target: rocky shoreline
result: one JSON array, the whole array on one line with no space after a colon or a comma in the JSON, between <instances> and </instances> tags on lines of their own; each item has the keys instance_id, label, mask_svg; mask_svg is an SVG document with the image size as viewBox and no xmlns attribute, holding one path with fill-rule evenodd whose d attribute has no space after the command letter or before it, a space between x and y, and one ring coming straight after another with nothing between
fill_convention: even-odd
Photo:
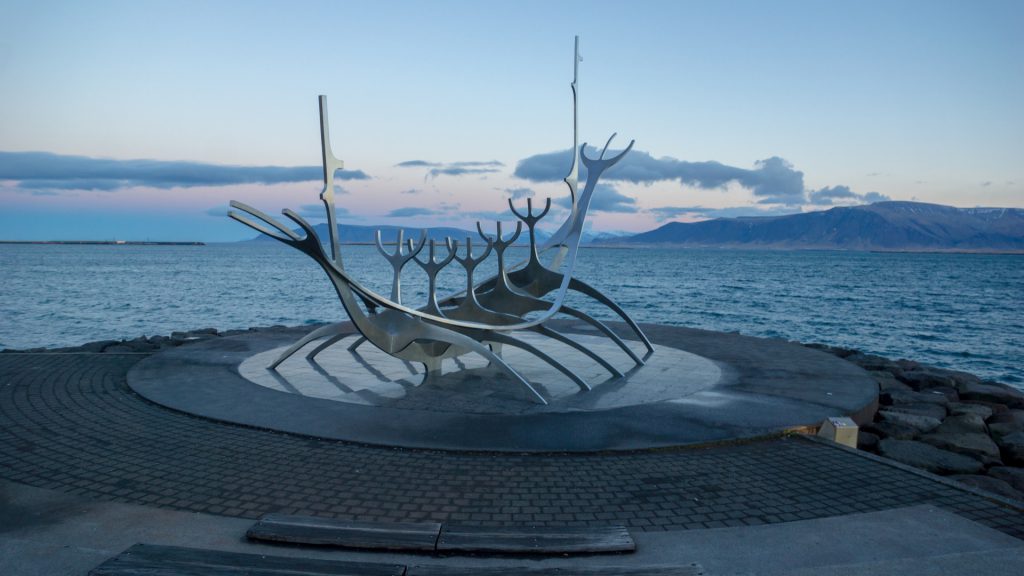
<instances>
[{"instance_id":1,"label":"rocky shoreline","mask_svg":"<svg viewBox=\"0 0 1024 576\"><path fill-rule=\"evenodd\" d=\"M820 344L804 344L809 347L835 355L864 368L879 385L879 409L871 423L860 427L857 448L1006 497L1024 501L1024 392L999 382L985 381L969 373L943 369L903 359L894 360L853 350ZM173 333L168 336L141 337L129 340L108 340L88 343L80 346L54 349L4 350L0 352L119 353L150 353L202 340L269 330L295 330L297 334L316 326L289 327L279 326L222 331L212 328Z\"/></svg>"},{"instance_id":2,"label":"rocky shoreline","mask_svg":"<svg viewBox=\"0 0 1024 576\"><path fill-rule=\"evenodd\" d=\"M866 369L879 384L879 409L872 423L862 426L858 434L858 448L918 468L1003 496L1024 501L1024 392L999 382L985 381L969 373L943 369L907 360L893 360L852 350L817 344L806 345L833 354Z\"/></svg>"}]
</instances>

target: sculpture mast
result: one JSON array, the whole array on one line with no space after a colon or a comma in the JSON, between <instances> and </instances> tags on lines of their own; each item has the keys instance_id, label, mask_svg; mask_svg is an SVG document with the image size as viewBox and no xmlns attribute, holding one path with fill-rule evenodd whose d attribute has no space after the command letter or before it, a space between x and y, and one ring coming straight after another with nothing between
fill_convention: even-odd
<instances>
[{"instance_id":1,"label":"sculpture mast","mask_svg":"<svg viewBox=\"0 0 1024 576\"><path fill-rule=\"evenodd\" d=\"M578 71L578 65L581 60L579 53L579 35L575 36L574 57L574 78L571 84L573 103L573 132L572 163L568 174L564 179L570 190L573 214L576 210L578 178Z\"/></svg>"},{"instance_id":2,"label":"sculpture mast","mask_svg":"<svg viewBox=\"0 0 1024 576\"><path fill-rule=\"evenodd\" d=\"M334 156L330 143L330 139L327 106L327 99L325 95L318 96L319 104L321 140L324 177L324 187L320 197L325 205L327 212L332 261L341 269L342 265L337 228L334 193L334 178L336 170L344 169L344 162Z\"/></svg>"}]
</instances>

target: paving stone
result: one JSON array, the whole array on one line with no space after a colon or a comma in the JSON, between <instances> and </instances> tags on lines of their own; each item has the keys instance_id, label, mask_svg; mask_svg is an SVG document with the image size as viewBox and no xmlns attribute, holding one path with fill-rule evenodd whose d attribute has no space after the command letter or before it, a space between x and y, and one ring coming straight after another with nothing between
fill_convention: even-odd
<instances>
[{"instance_id":1,"label":"paving stone","mask_svg":"<svg viewBox=\"0 0 1024 576\"><path fill-rule=\"evenodd\" d=\"M401 450L328 441L222 424L168 410L141 399L126 387L126 372L143 356L136 354L0 354L0 478L89 497L256 519L269 512L371 522L431 521L483 526L530 526L543 513L549 526L605 526L618 523L632 530L692 529L734 520L750 524L789 521L932 503L1017 537L1024 537L1024 514L930 478L834 446L794 437L706 447L600 454L498 454ZM401 504L414 504L415 510L404 510Z\"/></svg>"}]
</instances>

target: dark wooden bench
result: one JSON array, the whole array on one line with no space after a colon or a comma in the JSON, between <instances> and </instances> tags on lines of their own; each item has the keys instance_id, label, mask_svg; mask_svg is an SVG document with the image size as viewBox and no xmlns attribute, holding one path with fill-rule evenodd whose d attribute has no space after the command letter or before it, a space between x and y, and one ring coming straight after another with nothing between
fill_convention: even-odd
<instances>
[{"instance_id":1,"label":"dark wooden bench","mask_svg":"<svg viewBox=\"0 0 1024 576\"><path fill-rule=\"evenodd\" d=\"M229 552L181 547L137 544L90 571L89 576L264 576L403 576L407 566L392 564L338 561Z\"/></svg>"},{"instance_id":2,"label":"dark wooden bench","mask_svg":"<svg viewBox=\"0 0 1024 576\"><path fill-rule=\"evenodd\" d=\"M247 537L253 540L348 548L426 552L560 555L568 554L621 553L635 551L635 544L625 526L585 527L517 527L493 528L431 523L368 523L275 514L267 514L248 530Z\"/></svg>"}]
</instances>

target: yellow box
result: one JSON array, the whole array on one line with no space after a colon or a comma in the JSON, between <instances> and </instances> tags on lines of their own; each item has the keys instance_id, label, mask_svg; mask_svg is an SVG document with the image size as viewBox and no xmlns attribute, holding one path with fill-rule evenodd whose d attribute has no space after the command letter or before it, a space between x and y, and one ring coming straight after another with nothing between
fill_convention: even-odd
<instances>
[{"instance_id":1,"label":"yellow box","mask_svg":"<svg viewBox=\"0 0 1024 576\"><path fill-rule=\"evenodd\" d=\"M859 428L849 417L830 417L825 420L820 427L817 435L833 441L853 448L857 447L858 432Z\"/></svg>"}]
</instances>

